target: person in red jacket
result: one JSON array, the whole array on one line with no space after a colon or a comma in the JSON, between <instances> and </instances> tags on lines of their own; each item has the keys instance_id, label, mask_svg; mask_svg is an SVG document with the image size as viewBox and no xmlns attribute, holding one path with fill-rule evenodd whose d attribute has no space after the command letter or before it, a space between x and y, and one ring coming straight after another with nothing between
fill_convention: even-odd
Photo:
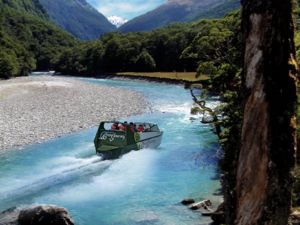
<instances>
[{"instance_id":1,"label":"person in red jacket","mask_svg":"<svg viewBox=\"0 0 300 225\"><path fill-rule=\"evenodd\" d=\"M118 130L119 129L119 125L118 122L116 122L112 124L111 129L112 130Z\"/></svg>"},{"instance_id":2,"label":"person in red jacket","mask_svg":"<svg viewBox=\"0 0 300 225\"><path fill-rule=\"evenodd\" d=\"M126 127L123 123L121 125L120 123L119 130L124 131L125 131Z\"/></svg>"},{"instance_id":3,"label":"person in red jacket","mask_svg":"<svg viewBox=\"0 0 300 225\"><path fill-rule=\"evenodd\" d=\"M135 126L132 121L131 123L130 121L129 127L130 125L130 130L133 134L135 131Z\"/></svg>"},{"instance_id":4,"label":"person in red jacket","mask_svg":"<svg viewBox=\"0 0 300 225\"><path fill-rule=\"evenodd\" d=\"M144 127L141 123L138 127L138 132L143 132L144 131Z\"/></svg>"}]
</instances>

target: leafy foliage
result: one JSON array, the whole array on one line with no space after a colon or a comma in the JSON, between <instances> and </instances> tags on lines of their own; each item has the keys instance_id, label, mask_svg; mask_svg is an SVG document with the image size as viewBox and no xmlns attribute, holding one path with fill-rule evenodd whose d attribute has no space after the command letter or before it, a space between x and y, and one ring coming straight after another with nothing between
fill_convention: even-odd
<instances>
[{"instance_id":1,"label":"leafy foliage","mask_svg":"<svg viewBox=\"0 0 300 225\"><path fill-rule=\"evenodd\" d=\"M1 73L3 77L8 79L8 78L13 76L17 74L18 72L18 67L19 67L16 55L15 56L14 52L9 52L1 51L0 54L0 75Z\"/></svg>"},{"instance_id":2,"label":"leafy foliage","mask_svg":"<svg viewBox=\"0 0 300 225\"><path fill-rule=\"evenodd\" d=\"M48 16L38 0L0 0L0 4L1 8L4 7L8 7L11 9L17 10L18 12L25 13L36 16L42 18L47 19L48 17Z\"/></svg>"},{"instance_id":3,"label":"leafy foliage","mask_svg":"<svg viewBox=\"0 0 300 225\"><path fill-rule=\"evenodd\" d=\"M215 20L204 20L193 23L174 24L151 32L143 33L130 33L126 34L118 33L109 33L102 36L99 40L83 43L71 49L66 50L62 55L57 65L56 70L61 72L70 74L91 75L102 72L107 73L115 72L138 71L144 72L157 71L196 71L200 63L200 70L206 62L211 62L219 74L210 74L216 77L215 82L219 76L219 84L223 82L226 74L227 81L231 80L239 67L235 66L238 62L237 58L241 55L236 51L240 46L236 44L238 41L234 31L240 25L236 21L237 13L233 13L223 19ZM229 85L223 85L224 89ZM227 75L228 71L231 74Z\"/></svg>"},{"instance_id":4,"label":"leafy foliage","mask_svg":"<svg viewBox=\"0 0 300 225\"><path fill-rule=\"evenodd\" d=\"M234 193L237 163L240 146L240 137L242 126L242 119L243 115L242 111L241 80L241 73L243 54L240 13L237 11L227 15L223 20L203 20L202 28L195 38L190 46L185 51L183 56L187 59L196 60L198 63L197 76L209 76L209 81L207 86L207 90L212 93L217 93L222 99L223 103L220 110L223 118L217 125L222 127L221 132L219 133L220 143L224 152L224 156L221 162L221 168L223 175L223 185L226 202L226 207L234 207L235 199ZM228 209L231 211L234 209Z\"/></svg>"},{"instance_id":5,"label":"leafy foliage","mask_svg":"<svg viewBox=\"0 0 300 225\"><path fill-rule=\"evenodd\" d=\"M4 72L7 70L2 63L0 70L0 78L6 78L19 75L27 75L32 70L36 68L43 70L51 69L56 61L58 60L58 56L63 49L74 45L76 42L72 37L58 28L51 22L38 1L34 0L0 0L0 49L2 62L5 61L10 62L12 66L10 72Z\"/></svg>"},{"instance_id":6,"label":"leafy foliage","mask_svg":"<svg viewBox=\"0 0 300 225\"><path fill-rule=\"evenodd\" d=\"M143 50L137 57L135 64L136 66L136 71L154 71L156 67L156 64L152 56L145 50Z\"/></svg>"}]
</instances>

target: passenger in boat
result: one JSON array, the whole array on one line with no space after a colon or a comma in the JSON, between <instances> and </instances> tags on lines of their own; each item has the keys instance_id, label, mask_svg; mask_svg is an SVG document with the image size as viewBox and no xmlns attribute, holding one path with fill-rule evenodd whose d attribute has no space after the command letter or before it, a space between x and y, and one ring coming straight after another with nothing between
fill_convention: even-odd
<instances>
[{"instance_id":1,"label":"passenger in boat","mask_svg":"<svg viewBox=\"0 0 300 225\"><path fill-rule=\"evenodd\" d=\"M111 129L112 130L119 130L119 124L120 123L116 122L112 124Z\"/></svg>"},{"instance_id":2,"label":"passenger in boat","mask_svg":"<svg viewBox=\"0 0 300 225\"><path fill-rule=\"evenodd\" d=\"M143 132L144 131L144 127L141 123L138 128L138 132Z\"/></svg>"},{"instance_id":3,"label":"passenger in boat","mask_svg":"<svg viewBox=\"0 0 300 225\"><path fill-rule=\"evenodd\" d=\"M134 133L135 131L135 126L131 121L129 125L130 127L130 131Z\"/></svg>"},{"instance_id":4,"label":"passenger in boat","mask_svg":"<svg viewBox=\"0 0 300 225\"><path fill-rule=\"evenodd\" d=\"M125 131L126 127L125 124L120 124L119 129L119 130L124 131Z\"/></svg>"}]
</instances>

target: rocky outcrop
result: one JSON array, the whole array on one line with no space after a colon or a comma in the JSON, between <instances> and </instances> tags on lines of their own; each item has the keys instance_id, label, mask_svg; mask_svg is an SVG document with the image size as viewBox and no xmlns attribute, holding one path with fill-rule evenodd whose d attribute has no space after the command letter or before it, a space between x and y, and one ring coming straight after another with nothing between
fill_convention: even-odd
<instances>
[{"instance_id":1,"label":"rocky outcrop","mask_svg":"<svg viewBox=\"0 0 300 225\"><path fill-rule=\"evenodd\" d=\"M18 225L18 218L20 210L19 210L15 207L8 209L0 213L0 225Z\"/></svg>"},{"instance_id":2,"label":"rocky outcrop","mask_svg":"<svg viewBox=\"0 0 300 225\"><path fill-rule=\"evenodd\" d=\"M221 204L220 204L215 212L211 213L211 216L210 214L212 221L213 219L214 224L225 224L225 204L223 203Z\"/></svg>"},{"instance_id":3,"label":"rocky outcrop","mask_svg":"<svg viewBox=\"0 0 300 225\"><path fill-rule=\"evenodd\" d=\"M195 201L194 199L187 198L189 199L183 199L181 202L181 204L186 205L190 205L196 202Z\"/></svg>"},{"instance_id":4,"label":"rocky outcrop","mask_svg":"<svg viewBox=\"0 0 300 225\"><path fill-rule=\"evenodd\" d=\"M192 204L188 206L191 210L195 210L202 209L210 211L211 209L209 208L213 205L212 204L210 200L202 200L204 201L197 202Z\"/></svg>"},{"instance_id":5,"label":"rocky outcrop","mask_svg":"<svg viewBox=\"0 0 300 225\"><path fill-rule=\"evenodd\" d=\"M203 200L199 202L197 202L193 199L189 198L187 199L183 199L181 202L181 204L186 205L189 209L193 210L197 210L202 209L206 210L206 212L210 212L212 211L210 207L212 206L212 204L210 200Z\"/></svg>"},{"instance_id":6,"label":"rocky outcrop","mask_svg":"<svg viewBox=\"0 0 300 225\"><path fill-rule=\"evenodd\" d=\"M235 215L235 221L228 222L240 225L256 224L273 225L286 225L288 220L291 198L291 189L292 185L291 170L294 165L294 156L296 145L295 124L296 80L297 68L295 57L292 12L292 1L270 0L242 0L243 10L243 23L246 46L245 51L244 98L245 102L240 154L237 167L236 186L236 211L231 213Z\"/></svg>"},{"instance_id":7,"label":"rocky outcrop","mask_svg":"<svg viewBox=\"0 0 300 225\"><path fill-rule=\"evenodd\" d=\"M289 220L289 225L300 225L300 212L294 212L290 215Z\"/></svg>"},{"instance_id":8,"label":"rocky outcrop","mask_svg":"<svg viewBox=\"0 0 300 225\"><path fill-rule=\"evenodd\" d=\"M54 206L45 205L41 206L32 207L24 209L12 208L0 213L0 224L3 225L59 225L74 225L74 224L66 209L60 207Z\"/></svg>"}]
</instances>

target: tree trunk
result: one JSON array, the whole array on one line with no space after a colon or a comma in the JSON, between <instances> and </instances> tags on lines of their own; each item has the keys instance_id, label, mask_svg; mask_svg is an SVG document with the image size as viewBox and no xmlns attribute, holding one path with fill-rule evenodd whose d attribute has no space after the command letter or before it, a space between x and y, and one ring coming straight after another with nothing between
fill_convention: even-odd
<instances>
[{"instance_id":1,"label":"tree trunk","mask_svg":"<svg viewBox=\"0 0 300 225\"><path fill-rule=\"evenodd\" d=\"M244 36L246 45L245 50L244 86L245 94L244 118L242 131L241 146L237 170L236 189L236 196L237 208L235 214L235 224L242 225L246 224L283 225L287 224L291 201L291 190L292 186L291 171L295 162L296 135L295 131L296 125L295 109L296 95L296 79L297 67L295 59L294 40L294 29L292 17L292 0L242 0L243 11L242 15Z\"/></svg>"}]
</instances>

